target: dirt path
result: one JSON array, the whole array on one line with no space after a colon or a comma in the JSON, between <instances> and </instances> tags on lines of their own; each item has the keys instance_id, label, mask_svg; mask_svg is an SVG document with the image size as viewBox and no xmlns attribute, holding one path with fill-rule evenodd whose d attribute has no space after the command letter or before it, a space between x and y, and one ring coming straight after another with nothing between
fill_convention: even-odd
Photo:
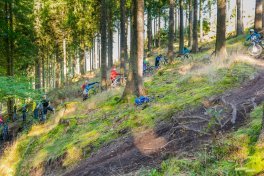
<instances>
[{"instance_id":1,"label":"dirt path","mask_svg":"<svg viewBox=\"0 0 264 176\"><path fill-rule=\"evenodd\" d=\"M85 161L81 162L80 165L73 170L65 174L65 176L81 176L88 175L95 176L118 175L123 175L139 169L143 166L146 167L158 166L169 154L179 154L185 151L197 150L203 144L210 142L213 136L218 134L221 130L223 132L232 128L240 126L246 119L253 108L261 103L264 99L264 73L260 73L258 77L241 87L228 92L220 96L212 98L204 102L204 106L198 108L174 115L169 122L161 122L155 129L146 131L142 133L120 138L104 146ZM53 173L45 173L48 175Z\"/></svg>"}]
</instances>

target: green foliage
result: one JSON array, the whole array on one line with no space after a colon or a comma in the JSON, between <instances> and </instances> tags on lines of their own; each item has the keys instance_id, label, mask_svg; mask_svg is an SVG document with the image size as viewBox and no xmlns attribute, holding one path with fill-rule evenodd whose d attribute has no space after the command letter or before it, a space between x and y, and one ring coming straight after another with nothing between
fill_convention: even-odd
<instances>
[{"instance_id":1,"label":"green foliage","mask_svg":"<svg viewBox=\"0 0 264 176\"><path fill-rule=\"evenodd\" d=\"M24 77L2 77L4 76L0 77L0 98L1 100L9 98L20 98L22 99L35 98L39 97L40 93L33 89L33 86L31 82L28 78Z\"/></svg>"}]
</instances>

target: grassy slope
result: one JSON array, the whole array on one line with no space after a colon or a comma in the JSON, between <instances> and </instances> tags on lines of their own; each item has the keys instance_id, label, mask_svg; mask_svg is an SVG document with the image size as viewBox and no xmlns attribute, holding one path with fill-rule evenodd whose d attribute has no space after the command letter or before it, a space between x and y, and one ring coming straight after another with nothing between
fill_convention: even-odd
<instances>
[{"instance_id":1,"label":"grassy slope","mask_svg":"<svg viewBox=\"0 0 264 176\"><path fill-rule=\"evenodd\" d=\"M140 175L159 176L168 175L234 175L254 175L264 171L264 150L263 146L258 146L256 142L261 129L262 116L264 107L260 106L255 108L250 117L250 122L245 126L241 128L237 131L231 133L225 136L221 137L207 150L198 153L192 158L177 158L173 157L162 163L160 169L154 169L150 171L142 170Z\"/></svg>"},{"instance_id":2,"label":"grassy slope","mask_svg":"<svg viewBox=\"0 0 264 176\"><path fill-rule=\"evenodd\" d=\"M89 157L91 151L95 151L102 145L107 142L120 136L119 131L125 129L131 134L145 129L154 127L157 122L162 119L166 119L176 112L187 108L196 106L201 104L205 98L221 93L233 87L237 86L246 79L252 76L256 70L252 65L235 61L220 65L216 63L206 67L202 58L210 52L210 51L195 55L195 62L190 63L177 61L173 64L161 70L152 78L148 78L145 83L148 90L149 95L164 95L164 98L157 99L154 103L149 104L144 110L137 108L130 104L123 104L117 103L122 92L122 88L108 91L93 97L84 103L78 100L64 104L55 116L46 124L33 126L29 131L24 133L6 150L4 155L0 158L0 175L30 175L33 171L40 174L43 173L44 167L47 162L52 162L60 158L64 167L72 167L81 159ZM240 39L232 39L228 45L239 45ZM194 67L202 67L194 72L190 69ZM68 123L59 123L59 119L63 119ZM65 107L73 112L67 111L63 113ZM167 171L161 171L161 174Z\"/></svg>"}]
</instances>

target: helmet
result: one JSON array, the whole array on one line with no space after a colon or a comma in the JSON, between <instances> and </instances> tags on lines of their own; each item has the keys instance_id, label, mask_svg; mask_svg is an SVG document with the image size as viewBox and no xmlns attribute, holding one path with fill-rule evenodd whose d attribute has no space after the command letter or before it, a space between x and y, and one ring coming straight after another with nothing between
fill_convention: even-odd
<instances>
[{"instance_id":1,"label":"helmet","mask_svg":"<svg viewBox=\"0 0 264 176\"><path fill-rule=\"evenodd\" d=\"M250 32L254 32L255 30L254 29L250 29Z\"/></svg>"}]
</instances>

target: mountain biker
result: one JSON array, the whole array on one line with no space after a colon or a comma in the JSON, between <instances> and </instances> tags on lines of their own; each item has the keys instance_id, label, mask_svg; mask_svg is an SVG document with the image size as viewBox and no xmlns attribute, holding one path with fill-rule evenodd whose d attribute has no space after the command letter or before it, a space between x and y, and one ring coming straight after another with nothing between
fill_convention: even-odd
<instances>
[{"instance_id":1,"label":"mountain biker","mask_svg":"<svg viewBox=\"0 0 264 176\"><path fill-rule=\"evenodd\" d=\"M160 55L158 55L155 59L155 67L156 69L159 68L160 65L160 61L162 57L161 53Z\"/></svg>"},{"instance_id":2,"label":"mountain biker","mask_svg":"<svg viewBox=\"0 0 264 176\"><path fill-rule=\"evenodd\" d=\"M87 79L83 85L82 84L83 96L83 101L87 99L88 98L88 94L89 90L93 87L93 85L98 83L100 82L97 82L89 83Z\"/></svg>"},{"instance_id":3,"label":"mountain biker","mask_svg":"<svg viewBox=\"0 0 264 176\"><path fill-rule=\"evenodd\" d=\"M2 115L0 113L0 127L4 122Z\"/></svg>"},{"instance_id":4,"label":"mountain biker","mask_svg":"<svg viewBox=\"0 0 264 176\"><path fill-rule=\"evenodd\" d=\"M184 56L186 54L189 54L191 52L188 48L184 47L183 52Z\"/></svg>"},{"instance_id":5,"label":"mountain biker","mask_svg":"<svg viewBox=\"0 0 264 176\"><path fill-rule=\"evenodd\" d=\"M147 58L144 58L143 63L143 72L146 70L149 63L146 59Z\"/></svg>"},{"instance_id":6,"label":"mountain biker","mask_svg":"<svg viewBox=\"0 0 264 176\"><path fill-rule=\"evenodd\" d=\"M119 73L116 71L116 66L113 66L111 70L110 78L112 82L112 84L118 75L123 75Z\"/></svg>"},{"instance_id":7,"label":"mountain biker","mask_svg":"<svg viewBox=\"0 0 264 176\"><path fill-rule=\"evenodd\" d=\"M254 30L255 29L250 29L250 35L246 40L246 41L250 41L248 40L253 41L260 42L261 37L262 38L261 34Z\"/></svg>"},{"instance_id":8,"label":"mountain biker","mask_svg":"<svg viewBox=\"0 0 264 176\"><path fill-rule=\"evenodd\" d=\"M23 121L27 121L26 120L27 106L27 104L25 104L24 106L23 104L22 111L22 115Z\"/></svg>"},{"instance_id":9,"label":"mountain biker","mask_svg":"<svg viewBox=\"0 0 264 176\"><path fill-rule=\"evenodd\" d=\"M50 106L50 101L48 100L46 95L44 95L42 101L41 101L43 108L43 119L41 120L46 120L46 117L48 110L54 112L55 112L55 109Z\"/></svg>"},{"instance_id":10,"label":"mountain biker","mask_svg":"<svg viewBox=\"0 0 264 176\"><path fill-rule=\"evenodd\" d=\"M14 111L13 116L13 120L14 122L17 118L17 107L18 106L14 105Z\"/></svg>"}]
</instances>

